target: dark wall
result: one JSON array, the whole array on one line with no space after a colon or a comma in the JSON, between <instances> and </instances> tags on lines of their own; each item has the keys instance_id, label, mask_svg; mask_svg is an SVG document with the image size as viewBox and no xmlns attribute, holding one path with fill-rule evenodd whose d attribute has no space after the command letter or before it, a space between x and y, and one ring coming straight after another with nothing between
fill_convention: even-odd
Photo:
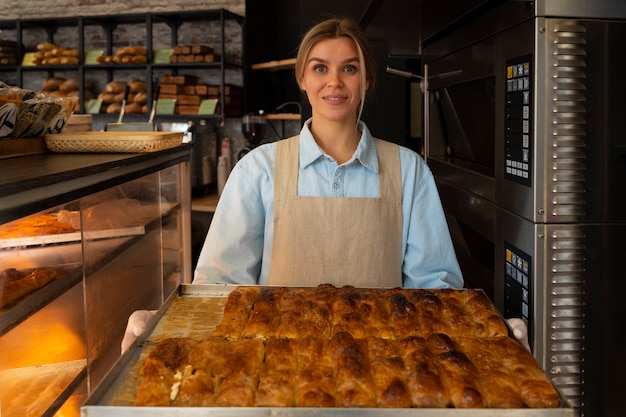
<instances>
[{"instance_id":1,"label":"dark wall","mask_svg":"<svg viewBox=\"0 0 626 417\"><path fill-rule=\"evenodd\" d=\"M246 29L245 40L246 62L245 82L246 90L246 113L255 112L261 109L271 113L283 102L298 100L303 108L303 121L310 115L310 109L305 97L301 94L295 81L293 70L271 71L249 70L251 64L295 57L300 38L312 25L328 17L350 17L359 22L370 4L370 0L348 0L344 1L320 0L315 1L293 0L268 0L263 2L246 0ZM404 70L415 59L397 58L390 58L388 41L382 36L369 39L377 64L377 89L367 98L363 118L375 136L412 147L413 139L409 138L408 101L409 84L406 79L386 73L387 64ZM289 112L296 108L289 106Z\"/></svg>"}]
</instances>

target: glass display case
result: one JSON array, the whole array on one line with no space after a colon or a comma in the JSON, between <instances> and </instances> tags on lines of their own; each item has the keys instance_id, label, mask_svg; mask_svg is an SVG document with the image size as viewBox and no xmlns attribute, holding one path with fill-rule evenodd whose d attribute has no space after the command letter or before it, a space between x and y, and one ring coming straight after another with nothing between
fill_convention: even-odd
<instances>
[{"instance_id":1,"label":"glass display case","mask_svg":"<svg viewBox=\"0 0 626 417\"><path fill-rule=\"evenodd\" d=\"M0 163L0 353L0 416L71 416L80 414L80 406L120 356L120 345L129 315L137 309L158 309L180 284L191 282L190 226L189 145L149 154L48 154L6 159Z\"/></svg>"}]
</instances>

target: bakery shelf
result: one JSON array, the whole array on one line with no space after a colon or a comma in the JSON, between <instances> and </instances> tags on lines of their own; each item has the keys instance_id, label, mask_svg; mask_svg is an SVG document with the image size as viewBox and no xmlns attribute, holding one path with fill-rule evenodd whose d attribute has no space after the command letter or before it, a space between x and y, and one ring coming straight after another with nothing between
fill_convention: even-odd
<instances>
[{"instance_id":1,"label":"bakery shelf","mask_svg":"<svg viewBox=\"0 0 626 417\"><path fill-rule=\"evenodd\" d=\"M5 410L9 410L6 417L39 416L53 416L86 377L87 373L86 360L71 361L0 371L0 381L10 381L10 390L3 392L2 406Z\"/></svg>"}]
</instances>

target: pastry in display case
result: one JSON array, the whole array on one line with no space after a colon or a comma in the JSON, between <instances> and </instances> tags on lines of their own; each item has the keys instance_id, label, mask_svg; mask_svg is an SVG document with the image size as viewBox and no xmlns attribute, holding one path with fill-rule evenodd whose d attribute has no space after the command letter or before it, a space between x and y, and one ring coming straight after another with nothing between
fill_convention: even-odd
<instances>
[{"instance_id":1,"label":"pastry in display case","mask_svg":"<svg viewBox=\"0 0 626 417\"><path fill-rule=\"evenodd\" d=\"M14 189L12 184L0 181L0 197L8 204L0 206L0 219L12 218L0 224L0 372L0 416L79 416L82 403L120 357L120 345L129 315L136 309L158 309L177 286L190 279L189 245L184 242L189 235L189 194L186 190L188 171L188 149L166 151L159 164L146 161L135 170L132 160L141 156L103 155L92 159L114 164L123 159L123 169L104 169L90 162L84 166L91 174L82 172L64 173L58 183L51 186L48 179L44 181L48 196L38 200L38 187L26 192L27 197L7 199L18 195L4 193ZM28 214L15 219L9 201L25 202L29 198L44 209L30 214L31 205L25 203L16 209ZM50 161L51 155L35 155L6 160L9 164L36 161L45 166ZM54 155L55 166L71 167L73 158L69 155Z\"/></svg>"}]
</instances>

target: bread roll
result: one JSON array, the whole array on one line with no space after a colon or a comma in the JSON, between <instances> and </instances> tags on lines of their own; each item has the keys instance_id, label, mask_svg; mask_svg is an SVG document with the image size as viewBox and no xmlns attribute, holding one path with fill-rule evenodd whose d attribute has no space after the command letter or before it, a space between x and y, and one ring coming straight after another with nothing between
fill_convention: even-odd
<instances>
[{"instance_id":1,"label":"bread roll","mask_svg":"<svg viewBox=\"0 0 626 417\"><path fill-rule=\"evenodd\" d=\"M59 89L59 88L63 82L64 83L66 79L62 77L52 77L45 79L42 86L44 90L48 90L53 91Z\"/></svg>"},{"instance_id":2,"label":"bread roll","mask_svg":"<svg viewBox=\"0 0 626 417\"><path fill-rule=\"evenodd\" d=\"M125 112L125 113L132 114L141 114L142 112L142 107L140 104L131 102L127 104L126 103Z\"/></svg>"},{"instance_id":3,"label":"bread roll","mask_svg":"<svg viewBox=\"0 0 626 417\"><path fill-rule=\"evenodd\" d=\"M142 105L147 103L147 93L144 89L144 91L140 91L136 93L133 99L133 102L137 103Z\"/></svg>"},{"instance_id":4,"label":"bread roll","mask_svg":"<svg viewBox=\"0 0 626 417\"><path fill-rule=\"evenodd\" d=\"M116 94L113 93L103 92L98 95L98 99L100 99L101 100L103 104L110 104L115 102L116 100Z\"/></svg>"},{"instance_id":5,"label":"bread roll","mask_svg":"<svg viewBox=\"0 0 626 417\"><path fill-rule=\"evenodd\" d=\"M134 80L127 84L129 84L131 93L136 93L141 91L145 91L147 88L147 84L145 81L141 80Z\"/></svg>"},{"instance_id":6,"label":"bread roll","mask_svg":"<svg viewBox=\"0 0 626 417\"><path fill-rule=\"evenodd\" d=\"M126 84L125 82L117 81L112 81L105 85L105 92L114 93L121 93L124 91Z\"/></svg>"},{"instance_id":7,"label":"bread roll","mask_svg":"<svg viewBox=\"0 0 626 417\"><path fill-rule=\"evenodd\" d=\"M58 88L60 91L67 92L75 90L79 90L80 82L78 78L70 78L72 79L68 79L59 85Z\"/></svg>"}]
</instances>

